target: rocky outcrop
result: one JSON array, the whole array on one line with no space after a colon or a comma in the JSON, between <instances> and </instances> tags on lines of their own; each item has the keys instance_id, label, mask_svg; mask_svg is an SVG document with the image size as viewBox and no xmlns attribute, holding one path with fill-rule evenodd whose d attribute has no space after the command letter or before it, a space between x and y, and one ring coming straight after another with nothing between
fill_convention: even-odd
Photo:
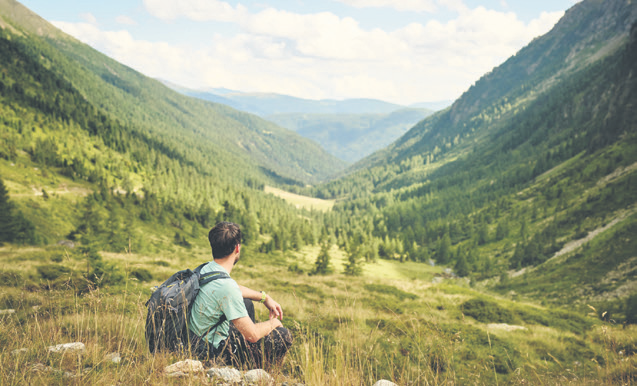
<instances>
[{"instance_id":1,"label":"rocky outcrop","mask_svg":"<svg viewBox=\"0 0 637 386\"><path fill-rule=\"evenodd\" d=\"M372 386L398 386L398 385L390 381L386 380L379 380Z\"/></svg>"},{"instance_id":2,"label":"rocky outcrop","mask_svg":"<svg viewBox=\"0 0 637 386\"><path fill-rule=\"evenodd\" d=\"M82 354L85 350L85 345L80 342L74 342L72 343L60 344L53 346L48 347L47 349L49 352L56 353L66 352Z\"/></svg>"}]
</instances>

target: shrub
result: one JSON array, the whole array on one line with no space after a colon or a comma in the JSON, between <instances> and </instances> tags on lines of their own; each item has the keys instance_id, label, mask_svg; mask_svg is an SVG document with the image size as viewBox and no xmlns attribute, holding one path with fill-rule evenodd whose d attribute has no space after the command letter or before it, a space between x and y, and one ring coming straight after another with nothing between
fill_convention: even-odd
<instances>
[{"instance_id":1,"label":"shrub","mask_svg":"<svg viewBox=\"0 0 637 386\"><path fill-rule=\"evenodd\" d=\"M418 296L414 294L403 291L395 287L387 285L379 284L366 284L364 287L366 290L383 294L391 295L397 298L401 301L407 299L414 300L418 298Z\"/></svg>"},{"instance_id":2,"label":"shrub","mask_svg":"<svg viewBox=\"0 0 637 386\"><path fill-rule=\"evenodd\" d=\"M24 279L21 273L16 271L0 271L0 285L8 286L13 287L18 287L22 285L24 281Z\"/></svg>"},{"instance_id":3,"label":"shrub","mask_svg":"<svg viewBox=\"0 0 637 386\"><path fill-rule=\"evenodd\" d=\"M304 270L298 266L300 265L296 262L288 266L288 271L294 273L299 274L303 274L304 272Z\"/></svg>"},{"instance_id":4,"label":"shrub","mask_svg":"<svg viewBox=\"0 0 637 386\"><path fill-rule=\"evenodd\" d=\"M627 324L637 324L637 294L633 294L627 298L625 306L625 320Z\"/></svg>"},{"instance_id":5,"label":"shrub","mask_svg":"<svg viewBox=\"0 0 637 386\"><path fill-rule=\"evenodd\" d=\"M475 298L466 301L461 306L462 312L466 315L472 317L478 321L485 323L510 323L514 321L514 314L508 310L501 307L496 303L491 301L485 300L479 298Z\"/></svg>"},{"instance_id":6,"label":"shrub","mask_svg":"<svg viewBox=\"0 0 637 386\"><path fill-rule=\"evenodd\" d=\"M43 265L36 268L38 273L43 279L48 280L54 280L58 278L63 275L71 273L73 271L69 268L61 265L53 264L49 264L47 265Z\"/></svg>"},{"instance_id":7,"label":"shrub","mask_svg":"<svg viewBox=\"0 0 637 386\"><path fill-rule=\"evenodd\" d=\"M130 271L130 276L133 277L142 282L147 282L152 280L153 278L152 274L146 269L142 268L136 268Z\"/></svg>"}]
</instances>

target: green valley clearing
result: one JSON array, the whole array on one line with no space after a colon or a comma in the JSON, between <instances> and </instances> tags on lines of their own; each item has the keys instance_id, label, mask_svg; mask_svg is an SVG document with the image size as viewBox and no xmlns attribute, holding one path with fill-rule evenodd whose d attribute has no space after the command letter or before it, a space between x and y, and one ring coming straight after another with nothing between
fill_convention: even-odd
<instances>
[{"instance_id":1,"label":"green valley clearing","mask_svg":"<svg viewBox=\"0 0 637 386\"><path fill-rule=\"evenodd\" d=\"M268 186L264 186L265 193L270 193L285 200L286 201L292 204L297 208L301 208L309 210L313 209L324 212L331 210L334 204L335 200L326 200L305 196L299 195L276 188Z\"/></svg>"}]
</instances>

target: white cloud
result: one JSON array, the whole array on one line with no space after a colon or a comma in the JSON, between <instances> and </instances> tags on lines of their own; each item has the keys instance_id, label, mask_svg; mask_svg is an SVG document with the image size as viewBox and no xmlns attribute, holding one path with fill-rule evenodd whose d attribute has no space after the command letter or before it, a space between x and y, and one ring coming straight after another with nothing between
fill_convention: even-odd
<instances>
[{"instance_id":1,"label":"white cloud","mask_svg":"<svg viewBox=\"0 0 637 386\"><path fill-rule=\"evenodd\" d=\"M250 13L240 5L235 7L216 1L190 0L144 0L147 7L153 5L154 15L170 20L166 12L173 11L172 18L187 17L197 20L233 20L242 31L232 36L214 34L205 49L195 49L188 46L138 40L126 31L103 31L90 23L55 23L63 30L118 60L152 77L160 77L191 88L223 87L247 91L275 92L310 98L340 98L369 97L404 103L420 101L451 99L457 97L477 79L520 49L534 37L547 32L563 13L544 13L529 23L521 22L513 12L498 12L480 7L473 9L464 8L460 0L438 0L439 4L457 9L459 13L455 19L445 22L433 20L426 23L413 23L393 31L362 28L356 20L328 13L300 14L269 8L257 13ZM222 10L220 14L200 12L196 19L192 12L204 3Z\"/></svg>"},{"instance_id":2,"label":"white cloud","mask_svg":"<svg viewBox=\"0 0 637 386\"><path fill-rule=\"evenodd\" d=\"M128 16L124 15L120 15L115 18L116 23L123 25L137 25L137 22Z\"/></svg>"},{"instance_id":3,"label":"white cloud","mask_svg":"<svg viewBox=\"0 0 637 386\"><path fill-rule=\"evenodd\" d=\"M154 16L163 20L173 20L181 17L185 17L195 21L211 21L234 22L238 21L248 10L240 4L235 7L225 2L217 0L143 0L144 5L149 12Z\"/></svg>"},{"instance_id":4,"label":"white cloud","mask_svg":"<svg viewBox=\"0 0 637 386\"><path fill-rule=\"evenodd\" d=\"M433 0L336 0L349 5L353 7L360 8L376 7L383 8L392 8L401 11L431 12L437 11L436 2Z\"/></svg>"}]
</instances>

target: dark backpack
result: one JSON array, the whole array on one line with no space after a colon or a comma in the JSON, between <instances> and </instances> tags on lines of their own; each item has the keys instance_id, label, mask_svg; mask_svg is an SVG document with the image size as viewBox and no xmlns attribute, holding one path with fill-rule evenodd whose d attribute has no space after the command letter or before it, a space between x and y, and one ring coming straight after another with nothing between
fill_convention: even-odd
<instances>
[{"instance_id":1,"label":"dark backpack","mask_svg":"<svg viewBox=\"0 0 637 386\"><path fill-rule=\"evenodd\" d=\"M208 263L204 263L193 271L188 269L177 272L155 289L147 303L148 310L145 335L151 353L167 350L172 351L181 351L188 348L189 338L188 322L191 310L200 288L211 281L230 277L227 273L219 271L211 272L201 275L200 271Z\"/></svg>"}]
</instances>

